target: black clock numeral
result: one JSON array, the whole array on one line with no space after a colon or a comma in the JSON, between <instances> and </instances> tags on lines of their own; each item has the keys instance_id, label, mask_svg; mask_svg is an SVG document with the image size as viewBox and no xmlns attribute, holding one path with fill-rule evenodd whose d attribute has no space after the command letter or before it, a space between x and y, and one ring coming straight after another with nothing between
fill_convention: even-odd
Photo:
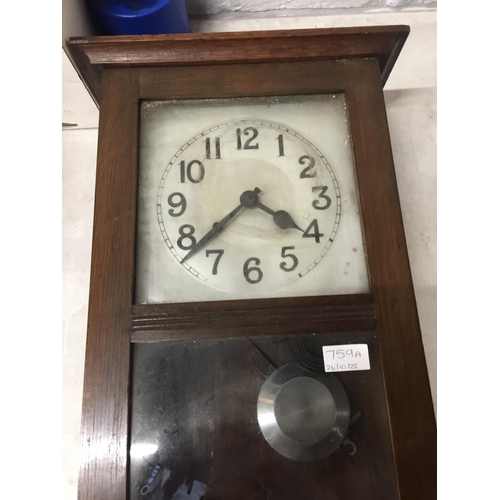
<instances>
[{"instance_id":1,"label":"black clock numeral","mask_svg":"<svg viewBox=\"0 0 500 500\"><path fill-rule=\"evenodd\" d=\"M300 165L305 165L307 161L308 162L309 162L308 166L304 169L302 170L300 174L300 178L309 178L316 177L317 175L316 171L312 172L311 173L311 169L315 166L315 160L311 157L308 155L303 155L299 160Z\"/></svg>"},{"instance_id":2,"label":"black clock numeral","mask_svg":"<svg viewBox=\"0 0 500 500\"><path fill-rule=\"evenodd\" d=\"M184 214L187 207L187 203L186 199L183 194L178 192L173 192L175 193L170 194L167 200L168 204L172 207L174 207L168 210L169 215L173 217L178 217ZM180 211L176 212L172 209L175 208L179 208L180 206ZM173 200L177 196L178 201Z\"/></svg>"},{"instance_id":3,"label":"black clock numeral","mask_svg":"<svg viewBox=\"0 0 500 500\"><path fill-rule=\"evenodd\" d=\"M224 250L217 250L213 249L215 250L206 250L206 257L208 257L212 254L217 254L217 256L214 263L212 271L212 275L217 275L218 270L218 266L221 258L224 253Z\"/></svg>"},{"instance_id":4,"label":"black clock numeral","mask_svg":"<svg viewBox=\"0 0 500 500\"><path fill-rule=\"evenodd\" d=\"M320 192L318 196L319 198L325 200L325 204L321 206L319 200L315 200L312 202L312 206L316 209L321 210L325 210L329 208L332 202L331 198L325 194L328 188L328 186L314 186L316 187L312 187L312 189L313 193L319 190L320 190Z\"/></svg>"},{"instance_id":5,"label":"black clock numeral","mask_svg":"<svg viewBox=\"0 0 500 500\"><path fill-rule=\"evenodd\" d=\"M320 243L320 238L324 236L324 234L319 232L319 229L317 219L314 219L308 227L303 234L303 238L315 238L316 243Z\"/></svg>"},{"instance_id":6,"label":"black clock numeral","mask_svg":"<svg viewBox=\"0 0 500 500\"><path fill-rule=\"evenodd\" d=\"M187 224L180 227L179 230L180 237L178 238L177 243L178 247L184 250L189 250L196 244L196 240L194 236L195 228L191 225ZM186 239L190 240L187 246L182 242Z\"/></svg>"},{"instance_id":7,"label":"black clock numeral","mask_svg":"<svg viewBox=\"0 0 500 500\"><path fill-rule=\"evenodd\" d=\"M237 128L236 132L237 138L237 151L242 149L246 150L255 149L259 149L259 144L250 144L257 138L258 134L258 130L253 127L246 127L243 132L244 135L248 135L252 134L252 136L245 141L245 142L242 148L241 128Z\"/></svg>"},{"instance_id":8,"label":"black clock numeral","mask_svg":"<svg viewBox=\"0 0 500 500\"><path fill-rule=\"evenodd\" d=\"M207 159L212 159L212 155L211 140L210 138L206 138L205 142L206 156ZM221 157L220 138L216 137L214 143L215 141L215 158L213 159L221 159Z\"/></svg>"},{"instance_id":9,"label":"black clock numeral","mask_svg":"<svg viewBox=\"0 0 500 500\"><path fill-rule=\"evenodd\" d=\"M250 257L252 258L247 259L243 267L243 274L247 282L251 284L255 284L260 282L263 277L263 273L261 269L256 266L260 265L260 259L254 257ZM251 272L257 273L257 277L252 278L250 275ZM250 263L255 263L255 266L249 267Z\"/></svg>"},{"instance_id":10,"label":"black clock numeral","mask_svg":"<svg viewBox=\"0 0 500 500\"><path fill-rule=\"evenodd\" d=\"M281 257L284 258L291 258L292 260L290 268L286 266L287 262L282 262L280 263L280 267L283 271L290 272L297 268L299 262L297 257L294 254L290 253L286 253L288 249L289 250L293 250L296 248L293 246L284 246L286 247L282 247L281 253Z\"/></svg>"},{"instance_id":11,"label":"black clock numeral","mask_svg":"<svg viewBox=\"0 0 500 500\"><path fill-rule=\"evenodd\" d=\"M193 183L198 183L202 181L205 175L205 170L204 166L202 162L198 160L193 160L186 166L184 161L180 161L180 182L185 184L186 176L188 180ZM195 175L193 175L193 166L197 166L197 171Z\"/></svg>"},{"instance_id":12,"label":"black clock numeral","mask_svg":"<svg viewBox=\"0 0 500 500\"><path fill-rule=\"evenodd\" d=\"M279 152L278 157L282 157L285 156L284 151L284 143L283 134L280 134L277 138L278 142L278 146Z\"/></svg>"}]
</instances>

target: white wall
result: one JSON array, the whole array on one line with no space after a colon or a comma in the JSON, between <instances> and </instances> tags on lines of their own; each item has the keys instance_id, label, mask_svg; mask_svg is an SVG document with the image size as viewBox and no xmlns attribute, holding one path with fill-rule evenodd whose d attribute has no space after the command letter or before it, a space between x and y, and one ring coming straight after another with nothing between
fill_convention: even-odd
<instances>
[{"instance_id":1,"label":"white wall","mask_svg":"<svg viewBox=\"0 0 500 500\"><path fill-rule=\"evenodd\" d=\"M95 174L95 166L97 147L97 129L87 129L63 132L62 164L63 168L62 191L63 237L63 299L62 308L63 316L62 335L63 363L62 367L63 381L63 471L63 499L72 500L77 498L77 484L79 467L81 406L83 390L83 375L88 305L90 261Z\"/></svg>"},{"instance_id":2,"label":"white wall","mask_svg":"<svg viewBox=\"0 0 500 500\"><path fill-rule=\"evenodd\" d=\"M412 31L386 87L385 96L404 221L424 344L434 400L436 403L436 119L436 12L407 12L390 14L367 14L338 16L264 17L199 20L194 23L197 31L235 31L249 29L268 29L387 24L410 24ZM79 456L79 436L87 310L97 134L96 128L79 128L63 132L63 399L63 443L65 460L63 466L63 498L69 500L76 499ZM68 67L68 81L72 82L74 92L67 92L63 104L66 120L94 127L97 123L97 112L87 93L79 94L78 79L71 75L72 68Z\"/></svg>"},{"instance_id":3,"label":"white wall","mask_svg":"<svg viewBox=\"0 0 500 500\"><path fill-rule=\"evenodd\" d=\"M435 8L437 2L433 0L186 0L189 14L198 16L219 14L267 12L272 11L274 16L278 12L287 12L294 11L295 14L309 10L327 12L331 15L342 11L351 13L384 12L399 10L418 10Z\"/></svg>"}]
</instances>

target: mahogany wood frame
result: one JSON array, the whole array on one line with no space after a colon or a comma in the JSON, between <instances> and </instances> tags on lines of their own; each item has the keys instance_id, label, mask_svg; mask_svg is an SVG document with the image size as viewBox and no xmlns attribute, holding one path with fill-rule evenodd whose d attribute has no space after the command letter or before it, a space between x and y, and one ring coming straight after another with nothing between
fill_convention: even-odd
<instances>
[{"instance_id":1,"label":"mahogany wood frame","mask_svg":"<svg viewBox=\"0 0 500 500\"><path fill-rule=\"evenodd\" d=\"M127 477L129 386L131 342L141 342L234 335L282 334L315 331L373 330L377 332L385 386L399 496L403 500L423 500L436 498L436 428L403 226L382 88L409 31L407 26L388 27L139 37L103 37L71 39L70 44L84 81L100 106L94 225L82 421L83 457L78 491L82 499L123 500L127 498ZM133 305L139 109L141 99L176 99L331 93L345 92L352 139L372 294L363 295L185 304Z\"/></svg>"}]
</instances>

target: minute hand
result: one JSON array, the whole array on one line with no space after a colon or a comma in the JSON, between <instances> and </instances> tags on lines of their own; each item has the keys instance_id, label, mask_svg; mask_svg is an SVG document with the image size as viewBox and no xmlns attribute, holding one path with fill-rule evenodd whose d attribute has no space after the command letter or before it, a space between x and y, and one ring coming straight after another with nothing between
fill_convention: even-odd
<instances>
[{"instance_id":1,"label":"minute hand","mask_svg":"<svg viewBox=\"0 0 500 500\"><path fill-rule=\"evenodd\" d=\"M294 228L299 230L303 232L303 231L293 220L290 214L284 210L274 211L259 201L254 205L257 207L273 216L273 220L275 224L279 227L283 229Z\"/></svg>"},{"instance_id":2,"label":"minute hand","mask_svg":"<svg viewBox=\"0 0 500 500\"><path fill-rule=\"evenodd\" d=\"M180 263L183 263L196 253L203 247L211 241L217 234L221 232L226 224L244 207L240 204L221 220L222 221L217 222L209 232L199 240L183 258Z\"/></svg>"}]
</instances>

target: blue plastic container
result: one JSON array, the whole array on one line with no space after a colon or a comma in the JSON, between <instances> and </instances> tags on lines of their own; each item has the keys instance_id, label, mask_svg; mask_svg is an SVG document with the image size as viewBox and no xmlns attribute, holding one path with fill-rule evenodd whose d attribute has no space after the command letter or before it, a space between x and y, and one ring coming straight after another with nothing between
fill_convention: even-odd
<instances>
[{"instance_id":1,"label":"blue plastic container","mask_svg":"<svg viewBox=\"0 0 500 500\"><path fill-rule=\"evenodd\" d=\"M87 0L88 10L93 21L98 35L126 35L191 33L185 0Z\"/></svg>"}]
</instances>

